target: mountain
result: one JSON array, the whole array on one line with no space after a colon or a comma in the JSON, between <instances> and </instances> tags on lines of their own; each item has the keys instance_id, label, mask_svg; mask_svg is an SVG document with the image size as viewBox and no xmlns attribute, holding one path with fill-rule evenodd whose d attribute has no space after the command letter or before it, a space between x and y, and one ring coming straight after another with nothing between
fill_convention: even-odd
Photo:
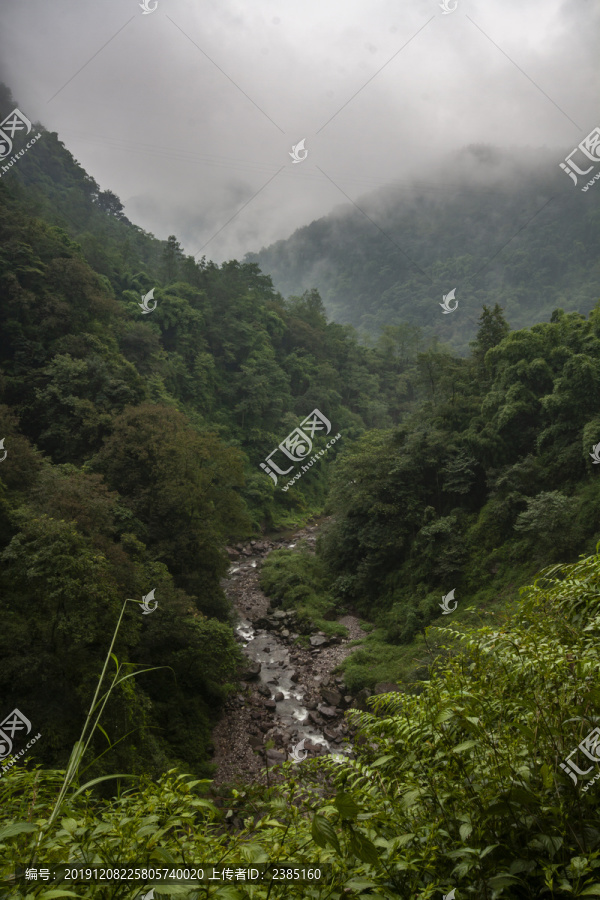
<instances>
[{"instance_id":1,"label":"mountain","mask_svg":"<svg viewBox=\"0 0 600 900\"><path fill-rule=\"evenodd\" d=\"M128 682L111 704L103 727L115 746L109 755L97 744L100 761L93 774L124 768L156 774L171 763L210 772L210 728L234 682L239 654L221 581L228 568L227 544L278 526L300 523L322 508L340 442L288 492L259 466L280 444L317 408L348 444L369 427L391 426L402 414L396 382L416 352L403 335L374 351L361 347L350 329L327 321L316 291L287 303L255 264L231 261L222 265L185 256L175 236L161 242L128 220L117 195L98 186L54 134L36 123L40 137L28 150L20 134L14 140L15 161L0 179L0 579L3 621L0 637L0 695L8 708L24 708L50 740L39 743L39 757L48 766L67 765L121 610L126 609L114 652L119 667L137 664L150 671L147 678ZM145 617L136 605L153 590L159 611ZM0 91L0 115L5 118L17 105L6 89ZM317 433L314 451L321 451L327 440Z\"/></svg>"},{"instance_id":2,"label":"mountain","mask_svg":"<svg viewBox=\"0 0 600 900\"><path fill-rule=\"evenodd\" d=\"M332 213L294 232L289 238L245 256L270 275L276 288L284 295L298 295L310 288L318 289L330 317L376 336L385 325L406 322L420 327L425 337L436 336L464 354L475 333L481 306L499 303L513 329L548 320L556 307L588 313L600 295L600 190L581 193L558 167L561 156L546 149L517 152L473 145L433 172L429 183L397 184L357 200L355 207L345 204ZM455 288L458 311L445 315L439 307L444 295Z\"/></svg>"},{"instance_id":3,"label":"mountain","mask_svg":"<svg viewBox=\"0 0 600 900\"><path fill-rule=\"evenodd\" d=\"M216 264L184 256L175 235L161 242L126 219L119 198L82 169L55 135L36 125L42 137L0 178L0 724L0 894L10 899L77 896L48 871L65 865L88 897L124 896L156 888L163 897L197 893L187 882L203 864L207 897L246 899L475 896L513 900L600 895L598 805L592 789L598 774L600 519L600 305L589 304L595 276L594 194L558 197L564 223L557 221L545 182L523 191L521 215L538 214L540 231L522 230L523 259L510 270L531 301L527 313L550 318L511 332L500 303L475 309L457 287L458 311L435 322L412 323L387 324L372 348L361 346L351 326L328 321L316 289L285 300L253 260ZM238 686L240 654L221 580L228 568L227 543L321 512L327 502L333 521L314 552L283 550L271 553L262 573L271 601L296 608L326 630L349 605L374 630L344 671L348 689L397 676L401 682L347 712L355 733L352 758L320 757L267 773L264 784L211 786L211 728ZM415 256L444 242L438 290L449 273L475 276L475 247L459 256L467 232L491 258L493 240L511 237L517 188L508 189L507 171L524 182L519 161L497 167L499 185L490 188L492 157L480 186L456 189L452 203L422 199L404 205L403 234ZM258 465L317 406L343 439L286 491ZM358 218L342 213L320 226L351 282L355 271L365 288L387 255ZM486 297L497 296L507 275L492 258ZM473 317L472 353L460 358L437 339L465 344ZM429 312L423 285L413 273L416 311ZM524 275L535 262L534 283L547 286L538 297ZM321 649L313 648L310 667L322 673ZM420 668L404 678L400 655ZM0 90L0 115L16 104ZM559 228L580 242L560 246ZM316 702L310 716L330 715ZM458 208L466 220L451 230ZM453 603L439 613L442 594ZM33 734L23 743L25 718ZM272 877L257 871L270 861Z\"/></svg>"}]
</instances>

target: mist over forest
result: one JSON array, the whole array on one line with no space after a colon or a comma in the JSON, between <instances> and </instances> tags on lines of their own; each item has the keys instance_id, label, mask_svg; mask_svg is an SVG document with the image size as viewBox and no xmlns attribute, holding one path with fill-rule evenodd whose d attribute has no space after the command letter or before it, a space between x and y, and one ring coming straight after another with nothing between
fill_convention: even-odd
<instances>
[{"instance_id":1,"label":"mist over forest","mask_svg":"<svg viewBox=\"0 0 600 900\"><path fill-rule=\"evenodd\" d=\"M55 898L366 898L526 900L600 896L600 830L595 799L600 747L600 124L597 119L599 7L586 2L478 4L473 0L288 5L142 0L80 4L31 0L0 12L0 894L13 900Z\"/></svg>"}]
</instances>

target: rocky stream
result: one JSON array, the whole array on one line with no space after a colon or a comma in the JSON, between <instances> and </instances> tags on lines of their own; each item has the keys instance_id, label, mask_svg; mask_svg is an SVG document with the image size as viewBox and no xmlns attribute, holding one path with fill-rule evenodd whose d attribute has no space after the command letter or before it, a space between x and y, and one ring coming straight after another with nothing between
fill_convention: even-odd
<instances>
[{"instance_id":1,"label":"rocky stream","mask_svg":"<svg viewBox=\"0 0 600 900\"><path fill-rule=\"evenodd\" d=\"M350 754L349 731L343 716L345 708L361 705L361 700L344 693L344 681L333 671L354 648L349 644L365 636L356 617L347 614L336 620L348 628L347 638L329 637L322 632L311 633L307 649L295 643L300 631L293 612L274 608L259 586L260 565L273 549L298 547L302 541L314 551L318 524L311 524L300 530L287 540L258 540L228 549L232 564L227 578L223 580L223 588L231 600L238 617L236 632L246 658L241 676L240 693L230 698L223 716L213 733L214 754L213 761L218 767L213 784L217 785L226 782L265 782L267 769L290 759L293 748L303 741L297 751L300 757L334 753Z\"/></svg>"}]
</instances>

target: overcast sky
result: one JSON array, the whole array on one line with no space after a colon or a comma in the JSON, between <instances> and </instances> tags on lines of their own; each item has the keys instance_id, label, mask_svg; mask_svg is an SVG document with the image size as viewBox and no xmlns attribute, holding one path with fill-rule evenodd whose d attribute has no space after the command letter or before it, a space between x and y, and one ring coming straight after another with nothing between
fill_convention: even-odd
<instances>
[{"instance_id":1,"label":"overcast sky","mask_svg":"<svg viewBox=\"0 0 600 900\"><path fill-rule=\"evenodd\" d=\"M438 167L447 154L474 142L523 148L523 158L535 160L536 148L557 148L556 164L600 122L599 0L446 0L454 11L445 15L436 0L145 0L154 12L145 15L135 0L4 0L0 17L0 79L9 85L24 115L54 131L102 188L117 192L130 219L161 239L176 233L187 253L204 255L219 262L261 248L343 204L385 184L405 179L442 186L453 174ZM303 138L308 157L295 165L288 153Z\"/></svg>"}]
</instances>

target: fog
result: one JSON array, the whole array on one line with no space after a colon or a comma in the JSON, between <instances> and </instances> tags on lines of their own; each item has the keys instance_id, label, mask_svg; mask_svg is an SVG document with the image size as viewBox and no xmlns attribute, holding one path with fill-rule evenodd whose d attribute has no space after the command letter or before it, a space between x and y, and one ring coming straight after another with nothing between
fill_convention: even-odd
<instances>
[{"instance_id":1,"label":"fog","mask_svg":"<svg viewBox=\"0 0 600 900\"><path fill-rule=\"evenodd\" d=\"M0 79L8 84L23 114L54 132L98 183L120 195L127 217L162 240L175 233L187 253L224 261L288 236L296 229L391 182L425 183L430 191L443 190L456 179L461 150L472 143L512 148L525 164L555 166L599 123L600 72L597 62L600 4L592 1L510 0L447 0L454 11L444 14L439 0L336 2L255 0L246 4L232 0L147 0L154 12L144 14L138 0L23 0L1 10ZM289 152L303 139L307 158L294 164Z\"/></svg>"}]
</instances>

